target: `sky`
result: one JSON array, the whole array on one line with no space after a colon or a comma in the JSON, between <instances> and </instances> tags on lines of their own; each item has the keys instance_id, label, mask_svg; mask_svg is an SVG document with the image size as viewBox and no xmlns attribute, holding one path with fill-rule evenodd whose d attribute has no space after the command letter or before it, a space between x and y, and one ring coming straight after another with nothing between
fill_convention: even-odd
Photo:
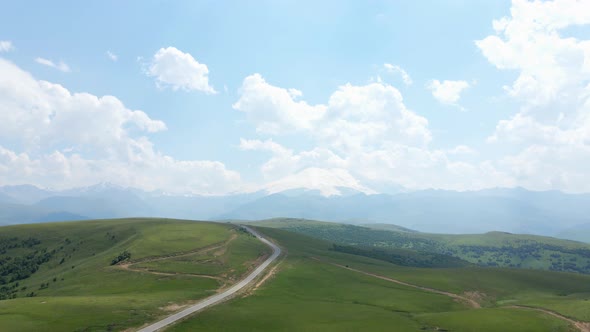
<instances>
[{"instance_id":1,"label":"sky","mask_svg":"<svg viewBox=\"0 0 590 332\"><path fill-rule=\"evenodd\" d=\"M21 1L1 3L0 26L0 185L28 184L57 189L94 185L100 182L180 194L223 194L261 190L276 192L296 188L316 189L326 196L341 194L341 186L372 194L424 189L471 190L499 187L522 187L532 190L558 190L575 193L590 192L590 0L515 1L284 1L147 1L53 2Z\"/></svg>"}]
</instances>

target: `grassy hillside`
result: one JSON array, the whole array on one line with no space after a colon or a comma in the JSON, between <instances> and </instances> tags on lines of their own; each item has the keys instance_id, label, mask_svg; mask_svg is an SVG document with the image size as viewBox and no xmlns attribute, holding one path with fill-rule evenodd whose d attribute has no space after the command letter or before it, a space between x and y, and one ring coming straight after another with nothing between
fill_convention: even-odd
<instances>
[{"instance_id":1,"label":"grassy hillside","mask_svg":"<svg viewBox=\"0 0 590 332\"><path fill-rule=\"evenodd\" d=\"M268 253L268 248L248 234L238 231L234 226L226 224L160 219L120 219L10 226L0 228L0 289L5 299L0 301L0 331L95 331L120 330L152 321L193 300L212 294L220 287L229 283L254 266L260 255ZM170 266L190 257L195 270L170 269ZM206 258L207 262L199 271L201 258ZM119 256L124 259L116 265L111 264ZM214 264L215 272L206 270ZM204 277L200 273L214 275Z\"/></svg>"},{"instance_id":2,"label":"grassy hillside","mask_svg":"<svg viewBox=\"0 0 590 332\"><path fill-rule=\"evenodd\" d=\"M519 235L501 232L492 232L484 234L458 235L433 234L392 230L388 229L373 229L366 227L342 224L296 219L272 219L253 223L260 226L280 228L308 235L336 243L369 247L406 249L450 255L480 266L499 267L513 267L586 273L590 273L590 245L578 242L547 237L528 235Z\"/></svg>"},{"instance_id":3,"label":"grassy hillside","mask_svg":"<svg viewBox=\"0 0 590 332\"><path fill-rule=\"evenodd\" d=\"M571 324L542 312L511 307L549 298L556 299L561 297L564 308L552 305L551 309L569 316L583 318L582 310L575 311L573 297L581 300L590 298L590 276L543 271L479 268L432 269L403 267L380 260L333 251L331 243L280 229L258 228L265 234L274 239L286 249L288 255L279 265L273 277L252 294L212 308L174 326L169 330L174 332L203 330L216 331L360 331L420 331L575 331ZM418 285L446 290L477 301L483 308L477 308L451 297L403 285L358 272L358 270L404 280Z\"/></svg>"}]
</instances>

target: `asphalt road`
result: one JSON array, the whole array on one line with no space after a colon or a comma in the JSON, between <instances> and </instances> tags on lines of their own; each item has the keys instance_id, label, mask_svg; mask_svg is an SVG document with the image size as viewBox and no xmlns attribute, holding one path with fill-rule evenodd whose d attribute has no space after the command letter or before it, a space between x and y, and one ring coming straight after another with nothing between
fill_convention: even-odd
<instances>
[{"instance_id":1,"label":"asphalt road","mask_svg":"<svg viewBox=\"0 0 590 332\"><path fill-rule=\"evenodd\" d=\"M247 230L254 235L261 241L271 247L273 251L272 255L266 260L244 279L222 293L217 294L204 299L196 304L184 310L169 316L166 318L158 322L139 330L139 332L155 332L173 323L207 307L215 305L233 295L253 281L258 276L280 255L281 249L273 243L262 237L259 233L248 227L242 226Z\"/></svg>"}]
</instances>

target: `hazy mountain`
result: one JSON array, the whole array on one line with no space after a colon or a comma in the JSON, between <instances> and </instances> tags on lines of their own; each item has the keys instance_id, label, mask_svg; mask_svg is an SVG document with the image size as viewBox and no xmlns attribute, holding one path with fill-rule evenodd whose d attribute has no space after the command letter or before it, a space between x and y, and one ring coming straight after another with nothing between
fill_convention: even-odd
<instances>
[{"instance_id":1,"label":"hazy mountain","mask_svg":"<svg viewBox=\"0 0 590 332\"><path fill-rule=\"evenodd\" d=\"M192 219L207 220L235 209L242 205L253 201L266 195L262 192L230 195L226 196L150 196L143 199L154 209L155 216L185 219Z\"/></svg>"},{"instance_id":2,"label":"hazy mountain","mask_svg":"<svg viewBox=\"0 0 590 332\"><path fill-rule=\"evenodd\" d=\"M562 230L556 234L557 237L590 243L590 223L578 225Z\"/></svg>"},{"instance_id":3,"label":"hazy mountain","mask_svg":"<svg viewBox=\"0 0 590 332\"><path fill-rule=\"evenodd\" d=\"M0 186L0 201L4 201L2 197L7 197L11 198L13 203L26 204L31 204L52 196L56 194L56 192L39 188L35 186L31 185L12 185L8 186Z\"/></svg>"},{"instance_id":4,"label":"hazy mountain","mask_svg":"<svg viewBox=\"0 0 590 332\"><path fill-rule=\"evenodd\" d=\"M288 217L339 221L364 220L370 222L391 223L425 232L444 233L480 233L492 230L548 235L554 235L564 228L590 221L590 216L584 214L590 204L590 195L570 195L558 192L535 193L525 192L521 189L507 189L476 192L461 192L430 190L390 195L366 195L362 194L326 197L306 194L297 196L278 194L266 196L219 216L219 218L256 220L277 217Z\"/></svg>"},{"instance_id":5,"label":"hazy mountain","mask_svg":"<svg viewBox=\"0 0 590 332\"><path fill-rule=\"evenodd\" d=\"M0 193L0 203L16 204L17 202L17 200L10 196L6 194L2 193Z\"/></svg>"},{"instance_id":6,"label":"hazy mountain","mask_svg":"<svg viewBox=\"0 0 590 332\"><path fill-rule=\"evenodd\" d=\"M84 215L93 218L113 218L143 216L151 216L155 214L155 209L147 202L130 192L110 191L100 192L86 194L82 196L56 196L43 199L32 206L59 211L67 211L75 214Z\"/></svg>"},{"instance_id":7,"label":"hazy mountain","mask_svg":"<svg viewBox=\"0 0 590 332\"><path fill-rule=\"evenodd\" d=\"M55 210L39 207L35 207L19 204L10 204L0 203L0 225L42 222L57 221L78 220L88 219L87 217L69 212L65 211L53 211Z\"/></svg>"},{"instance_id":8,"label":"hazy mountain","mask_svg":"<svg viewBox=\"0 0 590 332\"><path fill-rule=\"evenodd\" d=\"M340 194L327 197L319 189L291 188L283 192L272 194L260 192L219 196L189 196L171 195L157 191L148 192L133 188L126 188L106 183L63 191L49 191L27 185L0 187L0 200L3 204L0 213L0 223L11 223L53 220L61 216L65 219L129 217L134 216L146 216L209 220L235 219L256 220L278 217L302 218L355 223L373 223L394 224L418 231L438 233L483 233L494 230L508 232L558 236L579 240L589 227L580 225L590 224L590 217L587 212L590 205L590 194L573 195L556 191L534 192L520 188L508 189L493 189L465 192L434 190L369 195L353 188L335 187ZM16 204L30 201L28 205Z\"/></svg>"}]
</instances>

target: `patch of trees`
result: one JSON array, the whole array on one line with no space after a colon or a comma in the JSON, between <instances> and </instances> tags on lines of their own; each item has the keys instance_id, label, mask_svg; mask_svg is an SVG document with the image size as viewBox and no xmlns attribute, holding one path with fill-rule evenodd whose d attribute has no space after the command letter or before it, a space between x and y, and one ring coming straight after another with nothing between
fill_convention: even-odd
<instances>
[{"instance_id":1,"label":"patch of trees","mask_svg":"<svg viewBox=\"0 0 590 332\"><path fill-rule=\"evenodd\" d=\"M58 251L57 249L49 250L46 248L39 248L42 243L39 239L32 237L23 239L16 237L0 238L0 300L16 298L19 287L19 281L26 279L38 271L42 265L48 262L55 256ZM28 296L34 296L34 293L29 293ZM27 287L23 287L19 290L23 291Z\"/></svg>"},{"instance_id":2,"label":"patch of trees","mask_svg":"<svg viewBox=\"0 0 590 332\"><path fill-rule=\"evenodd\" d=\"M296 225L286 227L283 229L322 239L335 243L360 246L371 246L388 247L404 249L409 249L427 252L439 252L450 250L445 245L437 241L419 236L411 233L394 232L371 229L359 226L342 224L343 225Z\"/></svg>"},{"instance_id":3,"label":"patch of trees","mask_svg":"<svg viewBox=\"0 0 590 332\"><path fill-rule=\"evenodd\" d=\"M12 283L12 282L25 279L29 277L39 269L42 264L47 262L52 258L52 254L43 249L21 256L11 257L13 256L4 257L0 258L0 284Z\"/></svg>"},{"instance_id":4,"label":"patch of trees","mask_svg":"<svg viewBox=\"0 0 590 332\"><path fill-rule=\"evenodd\" d=\"M585 273L590 274L590 249L581 247L577 248L545 243L531 239L512 239L509 244L505 243L494 245L457 245L444 239L413 233L394 232L377 230L351 225L293 224L283 228L286 230L296 232L342 245L367 248L386 249L408 249L428 253L435 253L441 255L452 256L485 266L506 267L526 267L525 261L532 259L542 262L552 270ZM569 261L562 263L562 259Z\"/></svg>"},{"instance_id":5,"label":"patch of trees","mask_svg":"<svg viewBox=\"0 0 590 332\"><path fill-rule=\"evenodd\" d=\"M434 253L422 252L410 250L397 250L378 248L371 248L333 244L332 249L336 251L350 254L368 257L389 262L397 265L414 267L435 268L463 267L469 265L469 263L456 257Z\"/></svg>"},{"instance_id":6,"label":"patch of trees","mask_svg":"<svg viewBox=\"0 0 590 332\"><path fill-rule=\"evenodd\" d=\"M131 258L131 253L126 250L120 254L111 261L111 265L115 265L123 261L127 260Z\"/></svg>"},{"instance_id":7,"label":"patch of trees","mask_svg":"<svg viewBox=\"0 0 590 332\"><path fill-rule=\"evenodd\" d=\"M251 233L244 227L241 226L236 228L238 232L243 233L243 234L248 236L255 237L252 233Z\"/></svg>"},{"instance_id":8,"label":"patch of trees","mask_svg":"<svg viewBox=\"0 0 590 332\"><path fill-rule=\"evenodd\" d=\"M526 242L519 246L497 246L499 247L487 246L463 245L458 246L460 252L467 257L471 256L479 258L482 255L488 255L492 260L481 265L490 266L500 266L521 267L520 263L516 264L512 262L515 259L524 260L530 258L534 258L538 260L543 260L548 254L548 263L550 263L549 270L584 273L590 273L590 269L582 263L578 264L578 258L585 258L584 263L590 258L590 250L583 248L570 248L536 242ZM573 255L568 259L565 256Z\"/></svg>"},{"instance_id":9,"label":"patch of trees","mask_svg":"<svg viewBox=\"0 0 590 332\"><path fill-rule=\"evenodd\" d=\"M40 240L32 237L25 239L20 239L16 237L12 237L10 238L0 238L0 255L6 254L10 249L23 248L32 248L32 247L40 244L41 242Z\"/></svg>"}]
</instances>

